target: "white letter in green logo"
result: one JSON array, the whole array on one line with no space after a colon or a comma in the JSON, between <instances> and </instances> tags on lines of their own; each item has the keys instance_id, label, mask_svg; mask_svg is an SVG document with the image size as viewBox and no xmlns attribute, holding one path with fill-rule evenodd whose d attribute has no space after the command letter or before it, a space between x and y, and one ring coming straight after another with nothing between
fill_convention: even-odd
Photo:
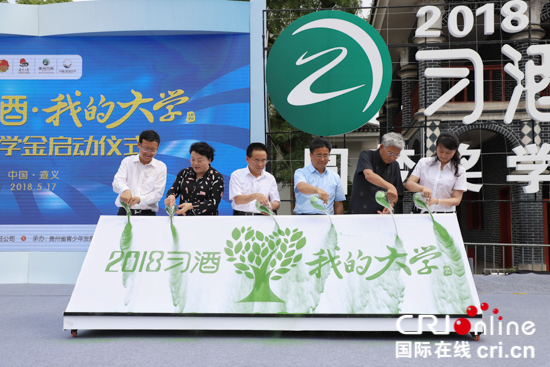
<instances>
[{"instance_id":1,"label":"white letter in green logo","mask_svg":"<svg viewBox=\"0 0 550 367\"><path fill-rule=\"evenodd\" d=\"M267 86L271 100L281 115L294 126L306 132L317 135L335 135L350 132L362 126L376 114L386 99L391 83L391 59L387 48L381 36L365 21L353 15L338 11L323 11L310 14L299 19L293 23L279 36L270 53L267 65Z\"/></svg>"}]
</instances>

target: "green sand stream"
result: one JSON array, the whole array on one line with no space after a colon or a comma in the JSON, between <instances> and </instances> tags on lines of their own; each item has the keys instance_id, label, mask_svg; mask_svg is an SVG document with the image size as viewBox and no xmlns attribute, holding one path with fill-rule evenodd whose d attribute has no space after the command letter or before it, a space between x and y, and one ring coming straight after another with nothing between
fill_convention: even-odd
<instances>
[{"instance_id":1,"label":"green sand stream","mask_svg":"<svg viewBox=\"0 0 550 367\"><path fill-rule=\"evenodd\" d=\"M438 312L443 313L450 313L461 314L466 312L467 307L473 304L470 289L465 274L465 270L459 249L456 246L452 237L444 227L435 220L428 206L421 193L416 193L413 197L414 203L418 206L422 207L429 212L433 222L433 228L439 250L446 255L447 261L440 258L438 262L439 266L438 272L432 272L431 277L434 299ZM452 272L451 276L444 276L442 267L449 266Z\"/></svg>"},{"instance_id":2,"label":"green sand stream","mask_svg":"<svg viewBox=\"0 0 550 367\"><path fill-rule=\"evenodd\" d=\"M123 264L122 267L122 281L123 285L126 290L125 298L124 302L126 306L130 303L133 292L133 287L134 271L125 271L125 269L135 269L136 256L129 257L132 244L133 234L132 232L131 215L130 207L126 204L122 202L121 204L125 209L127 213L127 222L122 233L120 241L120 249L122 253Z\"/></svg>"},{"instance_id":3,"label":"green sand stream","mask_svg":"<svg viewBox=\"0 0 550 367\"><path fill-rule=\"evenodd\" d=\"M174 268L170 269L170 287L173 304L177 313L182 313L185 306L186 296L186 292L189 269L183 273L181 271L183 270L181 266L176 266L183 260L185 263L185 258L181 260L181 257L174 254L174 258L170 260L171 264ZM172 222L170 225L173 243L172 252L179 252L180 249L178 232Z\"/></svg>"}]
</instances>

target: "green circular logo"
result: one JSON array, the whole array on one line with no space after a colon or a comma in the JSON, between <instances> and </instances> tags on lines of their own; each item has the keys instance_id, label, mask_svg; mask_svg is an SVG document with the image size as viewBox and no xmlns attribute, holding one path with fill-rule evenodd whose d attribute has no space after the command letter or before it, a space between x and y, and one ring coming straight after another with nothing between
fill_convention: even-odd
<instances>
[{"instance_id":1,"label":"green circular logo","mask_svg":"<svg viewBox=\"0 0 550 367\"><path fill-rule=\"evenodd\" d=\"M301 17L286 28L277 39L270 52L267 63L266 78L268 92L273 103L281 115L291 124L297 128L310 134L326 136L348 133L362 126L376 115L386 99L391 84L392 68L390 54L381 36L370 24L358 17L341 11L320 11Z\"/></svg>"}]
</instances>

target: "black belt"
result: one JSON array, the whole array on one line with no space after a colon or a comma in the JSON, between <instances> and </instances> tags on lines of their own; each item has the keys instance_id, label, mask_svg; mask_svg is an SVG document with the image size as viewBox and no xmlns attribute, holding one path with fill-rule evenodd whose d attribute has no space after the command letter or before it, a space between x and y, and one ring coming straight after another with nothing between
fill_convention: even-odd
<instances>
[{"instance_id":1,"label":"black belt","mask_svg":"<svg viewBox=\"0 0 550 367\"><path fill-rule=\"evenodd\" d=\"M243 215L247 216L260 215L264 215L261 213L245 212L243 211L233 210L233 215L239 216L243 216Z\"/></svg>"},{"instance_id":2,"label":"black belt","mask_svg":"<svg viewBox=\"0 0 550 367\"><path fill-rule=\"evenodd\" d=\"M155 212L151 210L131 209L130 208L131 215L137 215L152 216L156 216L156 212ZM122 207L120 207L118 213L116 214L121 215L127 215L126 210Z\"/></svg>"},{"instance_id":3,"label":"black belt","mask_svg":"<svg viewBox=\"0 0 550 367\"><path fill-rule=\"evenodd\" d=\"M428 211L423 211L415 206L414 206L412 210L412 213L415 214L428 214ZM432 214L444 214L455 213L454 211L444 212L446 211L432 211Z\"/></svg>"}]
</instances>

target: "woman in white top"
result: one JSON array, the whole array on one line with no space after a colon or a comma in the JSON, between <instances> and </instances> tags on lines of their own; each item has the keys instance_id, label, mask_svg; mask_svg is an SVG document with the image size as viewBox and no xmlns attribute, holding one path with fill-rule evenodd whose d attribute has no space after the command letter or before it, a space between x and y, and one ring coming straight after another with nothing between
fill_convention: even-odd
<instances>
[{"instance_id":1,"label":"woman in white top","mask_svg":"<svg viewBox=\"0 0 550 367\"><path fill-rule=\"evenodd\" d=\"M422 158L417 164L412 174L407 181L406 187L409 191L416 192L422 192L432 212L454 212L456 206L460 204L463 194L467 189L467 185L465 172L465 168L460 165L460 154L458 151L458 140L456 136L448 133L441 133L436 142L436 148L437 154L433 157Z\"/></svg>"}]
</instances>

